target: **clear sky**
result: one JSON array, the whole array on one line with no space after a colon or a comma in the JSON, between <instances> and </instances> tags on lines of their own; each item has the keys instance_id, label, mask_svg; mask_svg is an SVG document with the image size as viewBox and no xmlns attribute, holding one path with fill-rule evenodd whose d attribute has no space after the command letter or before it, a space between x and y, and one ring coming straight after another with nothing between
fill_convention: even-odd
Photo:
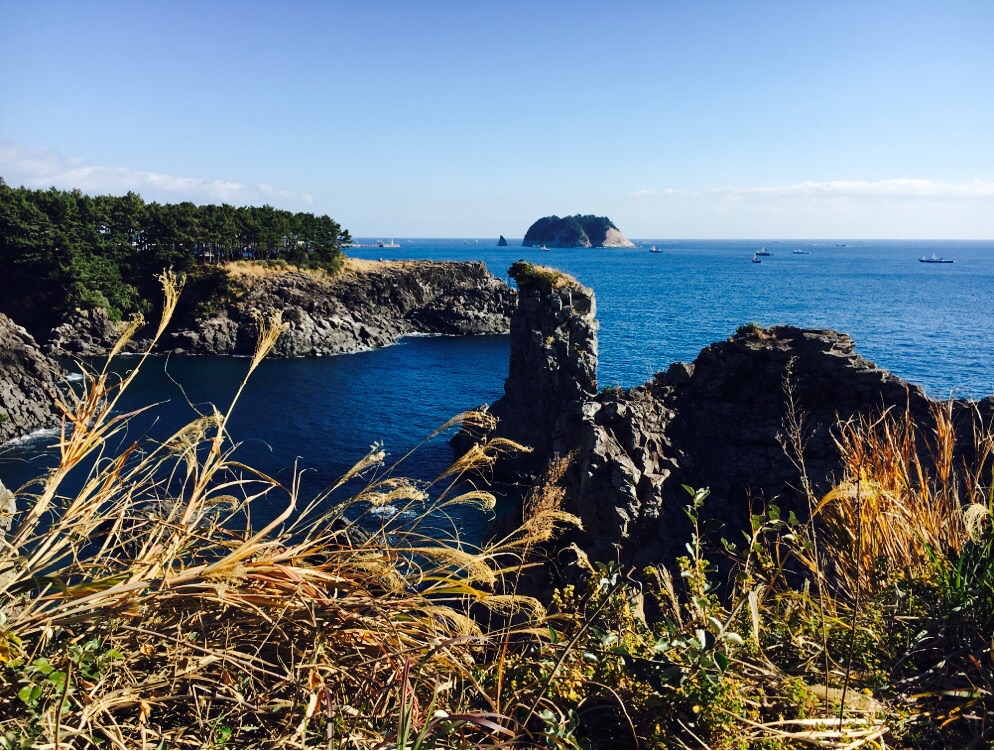
<instances>
[{"instance_id":1,"label":"clear sky","mask_svg":"<svg viewBox=\"0 0 994 751\"><path fill-rule=\"evenodd\" d=\"M383 0L254 2L0 0L0 175L12 186L78 188L92 194L136 191L148 200L271 205L328 214L359 237L520 237L540 215L590 213L607 216L634 238L994 238L994 0L696 0L517 2Z\"/></svg>"}]
</instances>

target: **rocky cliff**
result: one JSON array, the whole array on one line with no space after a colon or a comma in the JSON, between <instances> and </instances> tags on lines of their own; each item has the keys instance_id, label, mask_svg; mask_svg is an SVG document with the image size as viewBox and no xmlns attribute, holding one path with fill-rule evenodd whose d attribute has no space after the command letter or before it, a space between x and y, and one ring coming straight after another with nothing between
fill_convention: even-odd
<instances>
[{"instance_id":1,"label":"rocky cliff","mask_svg":"<svg viewBox=\"0 0 994 751\"><path fill-rule=\"evenodd\" d=\"M519 279L521 300L512 320L511 365L504 396L492 409L504 422L498 433L536 447L534 455L506 459L495 468L498 479L534 478L552 455L572 457L565 478L564 508L583 519L584 532L570 535L565 542L576 542L592 560L615 560L636 565L671 561L683 552L690 530L682 510L690 498L682 486L712 489L706 513L725 522L729 540L748 525L749 513L773 502L806 518L808 509L798 458L815 495L826 492L841 472L841 458L833 436L841 420L908 408L921 426L933 424L928 400L918 387L905 383L856 354L854 341L846 334L781 326L767 329L746 325L728 340L706 347L692 364L676 363L644 386L595 394L596 330L594 293L574 282L559 288ZM977 404L958 404L957 410L976 410L988 424L994 412L994 397ZM790 448L795 435L800 455Z\"/></svg>"},{"instance_id":2,"label":"rocky cliff","mask_svg":"<svg viewBox=\"0 0 994 751\"><path fill-rule=\"evenodd\" d=\"M54 406L52 397L56 392L62 373L57 363L43 355L33 338L21 327L15 324L4 315L0 313L0 444L36 430L55 426L59 419L59 414Z\"/></svg>"},{"instance_id":3,"label":"rocky cliff","mask_svg":"<svg viewBox=\"0 0 994 751\"><path fill-rule=\"evenodd\" d=\"M267 269L249 264L232 264L220 286L204 294L184 290L180 313L160 344L163 350L202 354L250 354L255 347L258 317L280 310L287 328L274 349L273 356L288 357L337 354L384 346L407 334L506 334L515 300L515 290L491 275L483 263L427 262L368 262L349 259L344 272L333 276L287 269ZM114 341L119 327L97 311L78 311L54 332L51 350L92 356L107 351Z\"/></svg>"},{"instance_id":4,"label":"rocky cliff","mask_svg":"<svg viewBox=\"0 0 994 751\"><path fill-rule=\"evenodd\" d=\"M509 269L519 288L519 300L511 319L510 327L513 346L510 353L509 372L503 395L489 410L499 419L496 435L532 447L533 453L499 465L502 478L520 480L533 477L543 470L552 450L555 433L547 421L549 416L563 414L596 394L597 334L596 308L593 291L562 272L520 261ZM457 451L465 447L469 439L456 437L455 443Z\"/></svg>"},{"instance_id":5,"label":"rocky cliff","mask_svg":"<svg viewBox=\"0 0 994 751\"><path fill-rule=\"evenodd\" d=\"M562 218L555 215L542 218L533 223L526 233L522 245L528 247L544 246L562 248L616 248L635 247L607 217L598 217L591 215L575 215Z\"/></svg>"}]
</instances>

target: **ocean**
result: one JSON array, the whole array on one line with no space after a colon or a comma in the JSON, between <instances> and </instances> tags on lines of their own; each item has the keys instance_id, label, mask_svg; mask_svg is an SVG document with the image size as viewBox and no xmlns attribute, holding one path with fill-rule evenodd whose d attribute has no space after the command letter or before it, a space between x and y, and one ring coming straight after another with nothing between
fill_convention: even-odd
<instances>
[{"instance_id":1,"label":"ocean","mask_svg":"<svg viewBox=\"0 0 994 751\"><path fill-rule=\"evenodd\" d=\"M980 398L994 393L994 242L854 241L681 241L645 238L636 249L531 249L512 239L505 249L491 239L399 239L400 248L355 248L349 254L368 259L483 260L495 275L506 279L509 266L518 259L555 266L595 289L600 322L598 385L629 387L644 382L674 361L691 361L705 345L727 338L743 323L784 324L844 331L855 339L859 353L936 397ZM264 361L250 382L235 411L229 431L240 444L235 457L289 484L295 469L302 470L301 493L306 499L328 488L374 444L381 444L392 462L402 458L397 473L427 481L446 467L452 456L444 436L419 447L423 438L455 414L500 397L507 371L509 341L506 336L479 337L411 337L384 349L326 358ZM165 436L212 403L225 407L249 365L246 358L158 357L149 360L122 407L158 405L133 425L128 437ZM50 461L52 437L43 435L0 448L0 480L13 489L40 473ZM478 538L487 520L480 512L469 510L455 518L466 538ZM918 257L934 255L955 260L950 264L920 264ZM753 253L763 245L772 254L753 264ZM114 367L127 370L138 361L122 357ZM263 522L268 515L263 509L253 518ZM503 503L515 503L513 490Z\"/></svg>"}]
</instances>

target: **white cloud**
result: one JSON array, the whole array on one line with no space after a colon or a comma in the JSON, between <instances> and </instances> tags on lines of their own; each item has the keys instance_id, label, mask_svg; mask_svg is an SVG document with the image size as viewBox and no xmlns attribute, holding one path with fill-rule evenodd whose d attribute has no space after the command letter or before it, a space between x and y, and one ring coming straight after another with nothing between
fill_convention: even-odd
<instances>
[{"instance_id":1,"label":"white cloud","mask_svg":"<svg viewBox=\"0 0 994 751\"><path fill-rule=\"evenodd\" d=\"M314 200L310 194L297 194L262 183L250 185L228 180L212 180L196 177L179 177L163 173L87 164L81 159L65 157L49 150L31 149L0 139L0 176L10 185L37 188L81 189L84 193L120 195L132 190L146 199L174 202L190 200L196 203L227 203L239 205L249 205L277 201L281 204L292 206L313 204Z\"/></svg>"},{"instance_id":2,"label":"white cloud","mask_svg":"<svg viewBox=\"0 0 994 751\"><path fill-rule=\"evenodd\" d=\"M917 178L897 178L877 181L854 180L814 181L772 186L721 187L701 190L643 189L628 193L626 209L634 224L645 227L628 231L637 236L712 237L824 237L976 239L994 237L994 181L976 179L956 184Z\"/></svg>"},{"instance_id":3,"label":"white cloud","mask_svg":"<svg viewBox=\"0 0 994 751\"><path fill-rule=\"evenodd\" d=\"M928 179L898 178L878 181L840 180L821 182L808 181L801 183L776 186L734 187L722 187L701 191L688 191L670 188L662 190L642 189L627 194L633 198L700 197L714 196L737 199L751 197L790 197L813 198L823 197L862 198L888 198L971 199L994 198L994 181L973 180L966 183L943 183Z\"/></svg>"}]
</instances>

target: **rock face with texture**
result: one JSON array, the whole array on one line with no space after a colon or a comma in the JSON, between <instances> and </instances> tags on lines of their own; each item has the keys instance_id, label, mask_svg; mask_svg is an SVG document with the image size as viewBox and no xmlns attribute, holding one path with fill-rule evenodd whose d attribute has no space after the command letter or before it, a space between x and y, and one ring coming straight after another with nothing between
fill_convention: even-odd
<instances>
[{"instance_id":1,"label":"rock face with texture","mask_svg":"<svg viewBox=\"0 0 994 751\"><path fill-rule=\"evenodd\" d=\"M682 554L691 529L683 510L690 498L682 486L712 489L705 514L725 522L727 539L738 539L737 529L748 529L749 514L772 503L805 519L809 508L797 459L802 458L808 483L816 497L828 491L843 469L835 438L840 420L908 409L926 435L933 424L932 405L919 388L904 382L856 354L853 339L842 333L781 326L768 329L746 326L728 340L705 347L693 364L677 363L643 386L595 393L596 349L589 346L596 330L593 294L582 287L583 305L576 306L576 291L567 306L564 292L520 283L522 296L512 324L510 372L503 397L491 410L503 420L498 432L537 448L535 454L505 459L496 468L497 479L535 477L551 455L572 457L564 479L563 509L579 516L585 529L560 539L558 559L561 564L568 543L577 543L592 560L616 560L629 565L669 563ZM975 412L989 424L994 410L994 396L979 403L957 403L954 409ZM792 448L791 435L799 436L800 456Z\"/></svg>"},{"instance_id":2,"label":"rock face with texture","mask_svg":"<svg viewBox=\"0 0 994 751\"><path fill-rule=\"evenodd\" d=\"M126 327L125 323L112 320L103 309L96 308L87 310L79 309L72 311L66 319L50 333L45 347L48 352L57 355L70 355L82 357L96 357L105 354L113 347ZM140 346L140 342L131 342L127 349L135 352Z\"/></svg>"},{"instance_id":3,"label":"rock face with texture","mask_svg":"<svg viewBox=\"0 0 994 751\"><path fill-rule=\"evenodd\" d=\"M198 354L251 354L255 347L258 329L258 316L267 317L279 310L287 327L272 352L277 357L328 355L381 347L409 334L506 334L515 300L514 290L490 274L483 263L413 262L352 262L345 272L330 278L300 271L276 271L232 277L233 293L202 306L185 319L172 324L160 343L160 349ZM53 351L90 355L105 353L116 339L117 328L97 311L80 312L56 330Z\"/></svg>"},{"instance_id":4,"label":"rock face with texture","mask_svg":"<svg viewBox=\"0 0 994 751\"><path fill-rule=\"evenodd\" d=\"M51 399L57 392L62 372L57 363L42 354L35 341L27 332L0 313L0 444L36 430L56 426L60 417Z\"/></svg>"},{"instance_id":5,"label":"rock face with texture","mask_svg":"<svg viewBox=\"0 0 994 751\"><path fill-rule=\"evenodd\" d=\"M650 383L627 391L603 394L577 411L563 416L555 451L564 455L575 451L575 461L567 476L569 509L585 520L584 546L594 559L617 555L616 545L633 565L670 560L682 554L691 529L682 510L690 498L682 486L711 488L706 515L724 521L732 538L748 525L749 514L772 502L804 519L808 514L807 499L790 438L796 423L808 480L816 496L828 491L843 468L833 434L841 420L908 407L922 425L931 422L929 403L919 388L905 383L856 354L852 338L836 332L803 330L787 326L768 329L745 328L727 341L705 347L693 364L676 363Z\"/></svg>"},{"instance_id":6,"label":"rock face with texture","mask_svg":"<svg viewBox=\"0 0 994 751\"><path fill-rule=\"evenodd\" d=\"M507 241L503 235L500 235L497 245L499 247L507 247L508 245Z\"/></svg>"},{"instance_id":7,"label":"rock face with texture","mask_svg":"<svg viewBox=\"0 0 994 751\"><path fill-rule=\"evenodd\" d=\"M534 247L544 245L551 248L624 248L635 247L607 217L598 217L590 215L575 215L562 218L555 216L544 217L534 222L528 230L521 245L528 247Z\"/></svg>"},{"instance_id":8,"label":"rock face with texture","mask_svg":"<svg viewBox=\"0 0 994 751\"><path fill-rule=\"evenodd\" d=\"M552 428L558 417L596 394L597 334L596 308L593 291L565 274L519 261L511 267L510 273L519 286L519 301L511 320L511 353L504 395L489 410L499 419L497 434L533 448L533 453L518 458L515 462L498 464L498 473L506 470L505 477L519 479L540 474L551 455L555 433Z\"/></svg>"}]
</instances>

